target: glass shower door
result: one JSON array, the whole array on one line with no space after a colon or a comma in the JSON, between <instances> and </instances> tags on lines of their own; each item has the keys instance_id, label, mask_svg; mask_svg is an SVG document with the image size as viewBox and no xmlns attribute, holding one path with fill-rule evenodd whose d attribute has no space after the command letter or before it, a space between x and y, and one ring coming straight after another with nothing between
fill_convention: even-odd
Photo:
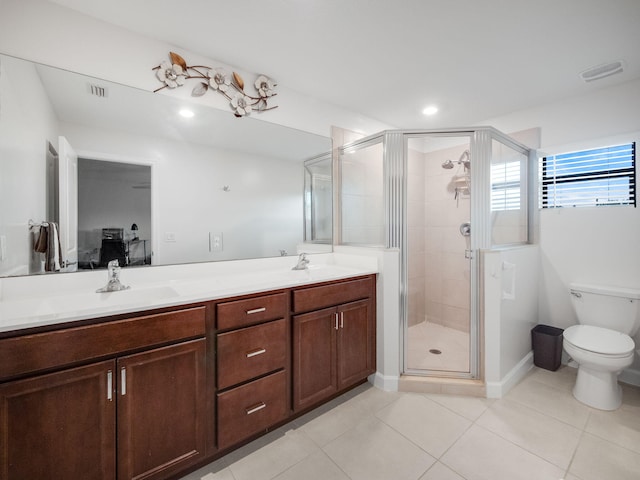
<instances>
[{"instance_id":1,"label":"glass shower door","mask_svg":"<svg viewBox=\"0 0 640 480\"><path fill-rule=\"evenodd\" d=\"M404 372L412 374L468 377L472 375L471 356L471 262L470 257L471 213L470 202L472 160L470 135L444 135L422 134L409 137L406 144L406 175L407 179L406 202L406 302Z\"/></svg>"}]
</instances>

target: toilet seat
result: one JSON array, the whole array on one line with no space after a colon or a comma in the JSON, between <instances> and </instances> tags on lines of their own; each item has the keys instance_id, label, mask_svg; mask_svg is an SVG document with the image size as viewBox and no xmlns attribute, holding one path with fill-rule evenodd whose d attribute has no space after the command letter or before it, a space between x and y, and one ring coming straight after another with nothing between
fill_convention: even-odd
<instances>
[{"instance_id":1,"label":"toilet seat","mask_svg":"<svg viewBox=\"0 0 640 480\"><path fill-rule=\"evenodd\" d=\"M617 357L625 357L633 353L635 349L635 343L631 337L621 332L605 328L588 325L574 325L564 330L563 335L564 341L572 345L576 348L612 358Z\"/></svg>"}]
</instances>

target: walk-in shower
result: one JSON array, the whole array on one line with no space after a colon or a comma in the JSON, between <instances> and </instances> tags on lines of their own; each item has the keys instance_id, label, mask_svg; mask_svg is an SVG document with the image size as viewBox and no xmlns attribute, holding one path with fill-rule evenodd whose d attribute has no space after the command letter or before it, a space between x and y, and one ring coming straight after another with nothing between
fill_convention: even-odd
<instances>
[{"instance_id":1,"label":"walk-in shower","mask_svg":"<svg viewBox=\"0 0 640 480\"><path fill-rule=\"evenodd\" d=\"M338 244L378 246L400 249L400 309L398 319L401 334L402 374L476 379L482 377L482 361L480 354L481 318L479 292L479 251L501 245L526 243L528 238L527 167L529 150L493 128L451 129L436 131L387 131L344 146L338 159L340 202Z\"/></svg>"}]
</instances>

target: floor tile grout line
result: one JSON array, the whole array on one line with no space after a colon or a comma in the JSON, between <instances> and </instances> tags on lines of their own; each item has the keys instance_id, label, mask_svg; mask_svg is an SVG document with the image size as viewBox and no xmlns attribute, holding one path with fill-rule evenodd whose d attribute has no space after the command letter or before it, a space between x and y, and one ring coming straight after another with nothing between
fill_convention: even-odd
<instances>
[{"instance_id":1,"label":"floor tile grout line","mask_svg":"<svg viewBox=\"0 0 640 480\"><path fill-rule=\"evenodd\" d=\"M518 444L514 442L510 439L488 428L474 422L477 427L502 439L522 450L542 460L547 463L556 467L561 470L565 468L546 458L524 446ZM580 437L581 439L584 432L576 427L572 427L580 432ZM576 448L572 454L572 459L579 444L579 440L575 447Z\"/></svg>"},{"instance_id":2,"label":"floor tile grout line","mask_svg":"<svg viewBox=\"0 0 640 480\"><path fill-rule=\"evenodd\" d=\"M579 440L573 453L564 475L565 478L570 473L578 478L575 474L571 473L571 468L573 464L579 448L582 441L585 435L589 433L584 430L582 430Z\"/></svg>"}]
</instances>

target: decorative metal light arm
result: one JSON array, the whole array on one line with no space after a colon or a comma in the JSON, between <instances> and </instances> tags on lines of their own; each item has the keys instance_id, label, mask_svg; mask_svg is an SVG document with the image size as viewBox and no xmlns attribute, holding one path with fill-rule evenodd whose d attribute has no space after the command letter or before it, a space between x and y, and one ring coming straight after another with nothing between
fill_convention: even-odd
<instances>
[{"instance_id":1,"label":"decorative metal light arm","mask_svg":"<svg viewBox=\"0 0 640 480\"><path fill-rule=\"evenodd\" d=\"M277 108L277 106L268 106L268 99L277 95L275 91L276 83L266 75L259 75L254 84L257 95L246 94L244 81L240 75L234 71L230 76L224 68L214 68L202 65L189 66L179 54L169 52L170 62L165 61L152 69L156 71L156 76L164 84L153 92L155 93L166 88L177 88L183 86L187 80L196 79L202 80L192 89L191 95L195 97L203 96L208 90L215 90L228 99L235 116L240 117L248 115L253 111L261 112ZM235 90L235 94L231 94L231 89Z\"/></svg>"}]
</instances>

